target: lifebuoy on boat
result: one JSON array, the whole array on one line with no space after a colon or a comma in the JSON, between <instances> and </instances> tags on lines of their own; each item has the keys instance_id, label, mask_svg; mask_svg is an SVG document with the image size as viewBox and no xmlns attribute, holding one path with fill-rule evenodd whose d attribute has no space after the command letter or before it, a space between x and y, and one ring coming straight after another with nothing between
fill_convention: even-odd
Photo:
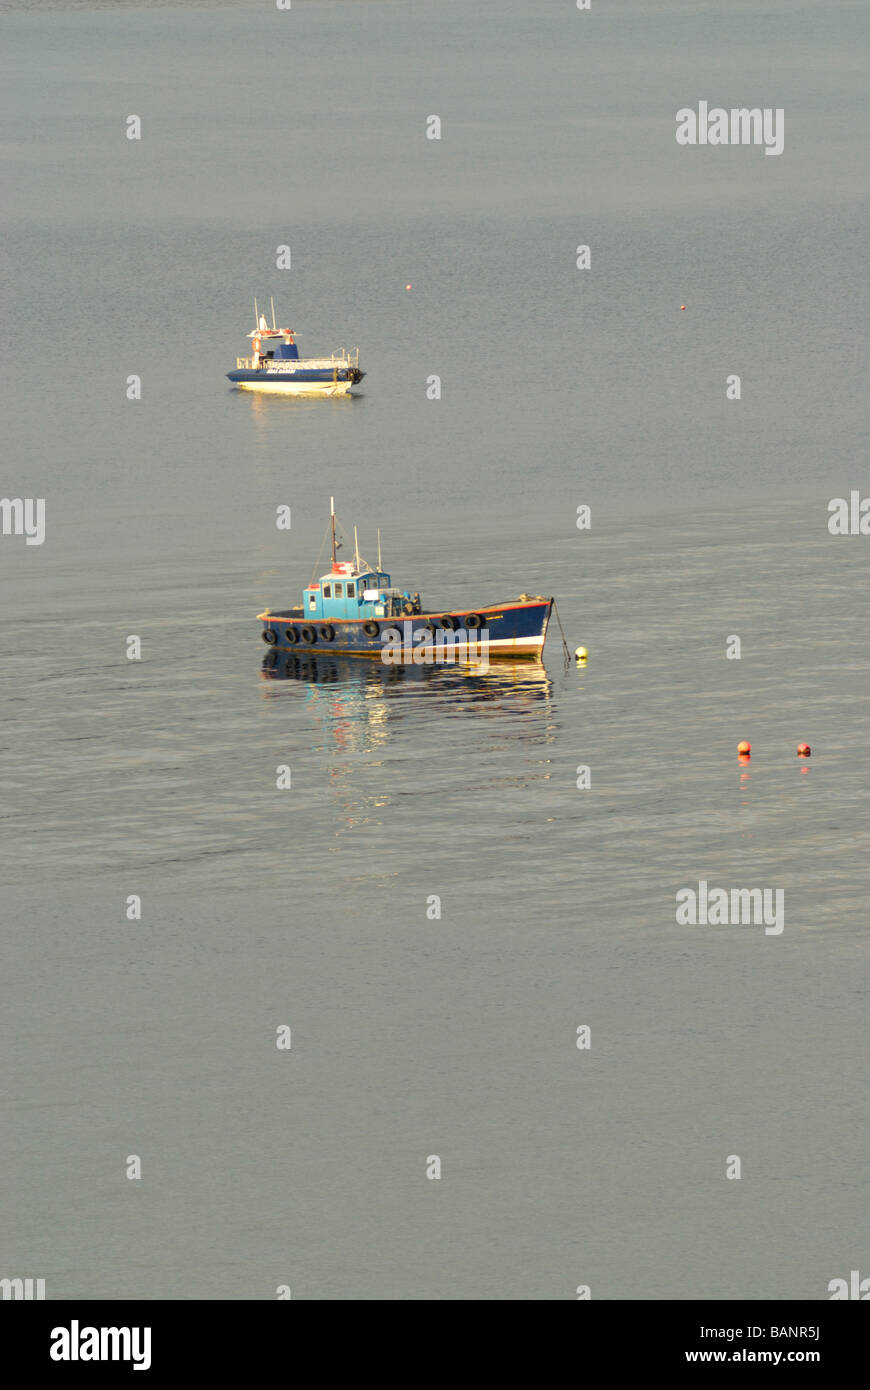
<instances>
[{"instance_id":1,"label":"lifebuoy on boat","mask_svg":"<svg viewBox=\"0 0 870 1390\"><path fill-rule=\"evenodd\" d=\"M409 616L415 613L415 607L413 603L409 601L405 601L403 604L403 613Z\"/></svg>"}]
</instances>

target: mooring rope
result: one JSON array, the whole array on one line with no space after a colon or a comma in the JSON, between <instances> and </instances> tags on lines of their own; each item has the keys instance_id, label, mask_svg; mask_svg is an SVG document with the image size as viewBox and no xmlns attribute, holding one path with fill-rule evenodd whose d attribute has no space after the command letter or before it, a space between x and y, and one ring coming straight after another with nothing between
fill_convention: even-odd
<instances>
[{"instance_id":1,"label":"mooring rope","mask_svg":"<svg viewBox=\"0 0 870 1390\"><path fill-rule=\"evenodd\" d=\"M555 598L552 603L553 612L556 618L561 636L564 655L566 663L570 663L571 655L558 611Z\"/></svg>"}]
</instances>

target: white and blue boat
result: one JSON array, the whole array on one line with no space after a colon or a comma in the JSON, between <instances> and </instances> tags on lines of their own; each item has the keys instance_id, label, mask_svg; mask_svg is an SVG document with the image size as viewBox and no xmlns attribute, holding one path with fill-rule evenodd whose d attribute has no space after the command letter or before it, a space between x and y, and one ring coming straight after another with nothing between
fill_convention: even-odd
<instances>
[{"instance_id":1,"label":"white and blue boat","mask_svg":"<svg viewBox=\"0 0 870 1390\"><path fill-rule=\"evenodd\" d=\"M332 568L304 588L302 605L278 610L267 609L258 615L263 641L275 650L376 657L392 664L477 664L482 660L502 657L540 660L555 599L524 594L505 602L466 608L434 609L425 607L419 593L393 586L391 575L383 570L378 541L378 564L372 566L360 555L355 537L353 561L338 561L335 507L331 505Z\"/></svg>"},{"instance_id":2,"label":"white and blue boat","mask_svg":"<svg viewBox=\"0 0 870 1390\"><path fill-rule=\"evenodd\" d=\"M352 387L361 381L365 374L359 367L359 350L342 350L327 357L301 359L293 330L275 327L274 304L272 300L272 328L268 327L265 315L259 314L255 300L255 328L247 336L252 340L250 356L236 358L236 370L227 373L228 379L239 389L290 395L340 396L349 394Z\"/></svg>"}]
</instances>

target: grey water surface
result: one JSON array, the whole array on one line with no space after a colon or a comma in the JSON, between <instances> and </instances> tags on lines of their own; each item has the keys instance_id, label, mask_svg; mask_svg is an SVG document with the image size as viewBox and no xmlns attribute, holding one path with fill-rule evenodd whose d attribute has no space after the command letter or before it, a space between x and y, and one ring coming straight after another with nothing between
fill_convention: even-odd
<instances>
[{"instance_id":1,"label":"grey water surface","mask_svg":"<svg viewBox=\"0 0 870 1390\"><path fill-rule=\"evenodd\" d=\"M0 1277L45 1277L47 1297L272 1299L283 1284L301 1299L573 1299L582 1284L598 1299L825 1299L829 1280L868 1268L867 907L870 878L867 537L829 534L828 501L870 487L867 471L867 6L627 2L582 13L566 2L294 0L291 12L264 4L16 4L2 2L3 495L46 499L45 543L3 535L0 640L3 1092ZM373 554L379 527L386 568L434 607L553 593L570 647L587 646L588 665L564 664L555 626L542 665L498 663L482 674L317 660L268 671L255 614L297 602L321 547L332 494L350 542ZM244 349L255 293L296 330L303 354L359 345L366 378L354 400L263 399L232 391L223 376ZM677 146L673 113L700 100L786 109L785 153ZM678 925L675 893L699 884L783 890L786 927ZM725 400L728 374L741 375L742 400ZM142 117L142 141L125 138L127 115Z\"/></svg>"}]
</instances>

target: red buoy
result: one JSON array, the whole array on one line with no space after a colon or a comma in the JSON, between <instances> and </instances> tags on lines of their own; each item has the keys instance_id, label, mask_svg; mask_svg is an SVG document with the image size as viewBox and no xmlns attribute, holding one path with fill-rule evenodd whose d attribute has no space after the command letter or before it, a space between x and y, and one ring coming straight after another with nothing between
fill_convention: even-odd
<instances>
[{"instance_id":1,"label":"red buoy","mask_svg":"<svg viewBox=\"0 0 870 1390\"><path fill-rule=\"evenodd\" d=\"M737 750L739 754L747 755L751 753L751 744L747 741L741 741L738 745Z\"/></svg>"},{"instance_id":2,"label":"red buoy","mask_svg":"<svg viewBox=\"0 0 870 1390\"><path fill-rule=\"evenodd\" d=\"M806 743L802 743L798 746L797 753L798 757L807 757L811 756L811 747Z\"/></svg>"}]
</instances>

